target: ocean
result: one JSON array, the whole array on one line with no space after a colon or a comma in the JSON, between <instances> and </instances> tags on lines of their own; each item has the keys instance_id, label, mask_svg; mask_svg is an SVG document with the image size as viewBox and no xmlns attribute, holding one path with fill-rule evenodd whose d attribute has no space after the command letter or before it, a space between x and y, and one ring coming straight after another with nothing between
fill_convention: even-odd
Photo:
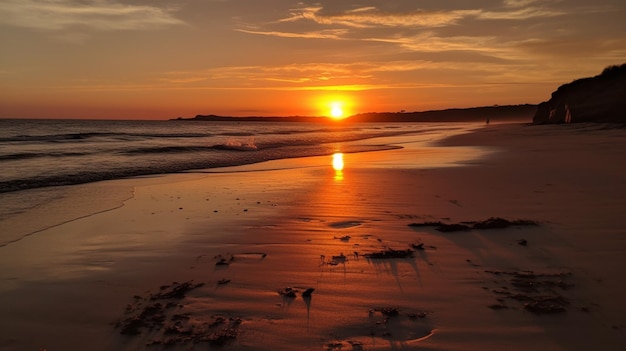
<instances>
[{"instance_id":1,"label":"ocean","mask_svg":"<svg viewBox=\"0 0 626 351\"><path fill-rule=\"evenodd\" d=\"M407 140L432 140L474 128L477 124L463 123L368 123L358 124L336 123L261 122L157 121L0 119L0 247L55 225L121 206L132 194L133 189L113 187L101 181L172 173L218 171L216 168L257 163L270 160L394 149L402 146L402 136L411 135ZM376 137L398 137L392 146Z\"/></svg>"},{"instance_id":2,"label":"ocean","mask_svg":"<svg viewBox=\"0 0 626 351\"><path fill-rule=\"evenodd\" d=\"M192 170L241 165L277 159L325 155L337 152L349 153L389 149L394 146L367 143L371 138L408 134L449 131L465 128L463 124L413 123L383 124L379 123L347 124L280 122L214 122L192 121L128 121L106 120L34 120L0 119L0 193L20 191L36 188L78 184L137 176L182 172Z\"/></svg>"}]
</instances>

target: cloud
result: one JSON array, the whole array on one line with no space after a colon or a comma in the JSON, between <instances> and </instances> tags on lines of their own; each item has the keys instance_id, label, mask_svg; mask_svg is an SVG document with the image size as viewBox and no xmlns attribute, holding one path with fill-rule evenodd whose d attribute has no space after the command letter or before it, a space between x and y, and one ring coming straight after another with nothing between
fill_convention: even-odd
<instances>
[{"instance_id":1,"label":"cloud","mask_svg":"<svg viewBox=\"0 0 626 351\"><path fill-rule=\"evenodd\" d=\"M246 83L263 81L268 82L277 82L295 84L317 82L327 83L332 80L364 78L363 73L355 69L356 65L352 64L316 63L307 63L305 64L295 64L271 66L243 66L221 67L193 72L171 72L167 74L170 81L199 81L202 79L213 82L224 81L233 83L242 82Z\"/></svg>"},{"instance_id":2,"label":"cloud","mask_svg":"<svg viewBox=\"0 0 626 351\"><path fill-rule=\"evenodd\" d=\"M342 39L347 32L348 31L341 29L332 29L299 33L292 32L276 31L259 31L243 29L237 29L235 30L244 33L262 35L279 37L290 38L318 39Z\"/></svg>"},{"instance_id":3,"label":"cloud","mask_svg":"<svg viewBox=\"0 0 626 351\"><path fill-rule=\"evenodd\" d=\"M588 57L593 57L594 59L611 60L618 62L622 61L626 55L626 39L618 37L614 38L606 38L589 41L588 39L575 36L562 36L551 38L535 38L518 42L515 45L521 50L531 55L536 56L555 58L559 57L563 60L580 57L582 55Z\"/></svg>"},{"instance_id":4,"label":"cloud","mask_svg":"<svg viewBox=\"0 0 626 351\"><path fill-rule=\"evenodd\" d=\"M427 11L418 9L408 12L398 13L382 11L374 7L364 7L333 14L325 14L322 7L306 7L290 10L290 16L279 20L278 22L294 22L304 20L312 21L319 24L328 25L340 25L357 28L366 28L383 26L398 27L413 27L417 26L432 27L439 27L454 24L465 17L479 14L478 10Z\"/></svg>"},{"instance_id":5,"label":"cloud","mask_svg":"<svg viewBox=\"0 0 626 351\"><path fill-rule=\"evenodd\" d=\"M349 40L355 42L387 43L407 52L419 52L426 53L460 51L474 52L493 57L511 59L519 56L511 44L512 39L521 36L529 36L529 32L515 33L504 41L501 27L496 21L514 21L519 22L531 19L561 16L567 14L564 10L547 7L553 2L530 0L505 0L496 6L482 8L425 10L417 8L409 9L403 12L382 10L378 7L370 6L339 10L332 10L321 5L307 6L289 10L289 15L271 22L251 28L235 29L243 33L287 38Z\"/></svg>"},{"instance_id":6,"label":"cloud","mask_svg":"<svg viewBox=\"0 0 626 351\"><path fill-rule=\"evenodd\" d=\"M414 9L409 11L399 12L384 11L376 7L364 7L332 13L321 6L310 6L290 10L289 16L278 20L277 23L283 23L303 21L311 21L318 24L327 25L337 25L355 28L397 27L419 27L434 28L458 25L462 20L473 18L486 20L499 19L515 20L558 16L564 14L564 11L552 9L544 6L532 6L539 1L533 0L505 0L501 9L490 10L479 8L469 9L439 10L432 10Z\"/></svg>"},{"instance_id":7,"label":"cloud","mask_svg":"<svg viewBox=\"0 0 626 351\"><path fill-rule=\"evenodd\" d=\"M482 11L477 17L481 19L492 20L522 20L534 18L543 18L560 16L566 14L566 12L561 10L552 9L539 7L527 7L512 10L500 11Z\"/></svg>"},{"instance_id":8,"label":"cloud","mask_svg":"<svg viewBox=\"0 0 626 351\"><path fill-rule=\"evenodd\" d=\"M506 7L510 7L515 8L520 7L524 7L533 3L535 3L539 1L537 0L504 0L503 2Z\"/></svg>"},{"instance_id":9,"label":"cloud","mask_svg":"<svg viewBox=\"0 0 626 351\"><path fill-rule=\"evenodd\" d=\"M344 64L330 63L318 63L265 66L239 66L221 67L195 71L174 71L165 73L162 77L151 81L128 83L85 82L81 81L52 88L67 91L93 91L114 92L137 91L280 91L357 91L401 89L424 89L482 87L492 87L496 85L542 84L546 82L560 81L558 77L546 75L534 66L517 67L513 71L507 63L473 63L471 67L459 66L457 62L442 62L410 60L379 62L373 61ZM412 78L403 80L391 79L399 75ZM468 75L476 79L467 80Z\"/></svg>"},{"instance_id":10,"label":"cloud","mask_svg":"<svg viewBox=\"0 0 626 351\"><path fill-rule=\"evenodd\" d=\"M171 84L186 84L199 82L208 80L207 79L207 77L203 77L200 76L196 77L191 77L171 78L167 77L158 79L160 80L160 81Z\"/></svg>"},{"instance_id":11,"label":"cloud","mask_svg":"<svg viewBox=\"0 0 626 351\"><path fill-rule=\"evenodd\" d=\"M497 43L497 38L493 36L451 36L445 37L439 36L434 32L426 32L411 36L402 36L383 38L369 38L364 40L390 43L398 45L409 51L415 52L430 53L452 51L464 51L477 52L497 56L498 53L502 54L509 50Z\"/></svg>"},{"instance_id":12,"label":"cloud","mask_svg":"<svg viewBox=\"0 0 626 351\"><path fill-rule=\"evenodd\" d=\"M163 26L184 24L184 22L172 16L170 10L153 6L141 5L129 5L117 3L109 0L90 0L86 1L66 0L3 0L0 4L0 23L21 27L43 30L62 30L80 26L102 31L123 30L135 30L155 28Z\"/></svg>"},{"instance_id":13,"label":"cloud","mask_svg":"<svg viewBox=\"0 0 626 351\"><path fill-rule=\"evenodd\" d=\"M383 62L371 61L348 63L312 63L264 66L235 66L214 68L197 71L175 71L166 73L159 81L180 88L208 88L216 86L225 87L223 86L250 88L255 87L265 89L273 88L279 90L301 90L316 89L337 90L339 86L349 90L364 90L368 87L392 87L380 76L396 72L415 72L442 68L441 64L429 61L411 60L400 60Z\"/></svg>"}]
</instances>

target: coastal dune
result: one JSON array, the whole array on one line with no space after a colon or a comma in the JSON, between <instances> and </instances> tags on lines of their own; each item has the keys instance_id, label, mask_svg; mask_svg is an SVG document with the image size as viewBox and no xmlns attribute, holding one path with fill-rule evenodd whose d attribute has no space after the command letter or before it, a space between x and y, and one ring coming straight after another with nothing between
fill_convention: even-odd
<instances>
[{"instance_id":1,"label":"coastal dune","mask_svg":"<svg viewBox=\"0 0 626 351\"><path fill-rule=\"evenodd\" d=\"M626 235L625 130L604 125L541 125L502 124L477 127L474 131L428 142L409 136L379 139L380 143L404 146L400 149L343 155L344 169L333 170L331 156L271 161L262 164L108 182L122 199L130 186L135 193L119 207L54 226L0 247L0 350L186 350L195 349L254 350L568 350L623 350L626 346L625 273ZM503 223L494 218L512 221L511 225L484 229L483 223ZM445 225L458 225L459 231L440 231Z\"/></svg>"}]
</instances>

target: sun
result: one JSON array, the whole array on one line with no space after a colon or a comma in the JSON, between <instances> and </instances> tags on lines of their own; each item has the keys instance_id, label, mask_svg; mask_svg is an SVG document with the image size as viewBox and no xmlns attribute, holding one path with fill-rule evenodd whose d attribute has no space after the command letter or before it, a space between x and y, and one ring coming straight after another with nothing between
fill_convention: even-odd
<instances>
[{"instance_id":1,"label":"sun","mask_svg":"<svg viewBox=\"0 0 626 351\"><path fill-rule=\"evenodd\" d=\"M319 116L323 116L332 120L339 121L350 117L353 113L355 106L354 97L343 94L330 94L326 95L317 95L314 103L320 113Z\"/></svg>"},{"instance_id":2,"label":"sun","mask_svg":"<svg viewBox=\"0 0 626 351\"><path fill-rule=\"evenodd\" d=\"M342 109L342 104L338 102L332 102L330 106L330 116L335 119L341 119L345 117L344 114L343 107Z\"/></svg>"}]
</instances>

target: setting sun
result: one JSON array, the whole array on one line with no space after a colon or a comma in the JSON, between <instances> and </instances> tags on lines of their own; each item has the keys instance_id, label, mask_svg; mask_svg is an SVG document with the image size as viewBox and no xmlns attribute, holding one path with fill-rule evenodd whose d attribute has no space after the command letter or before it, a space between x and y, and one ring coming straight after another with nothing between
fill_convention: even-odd
<instances>
[{"instance_id":1,"label":"setting sun","mask_svg":"<svg viewBox=\"0 0 626 351\"><path fill-rule=\"evenodd\" d=\"M323 115L336 120L340 120L349 117L353 113L354 107L354 98L350 96L343 94L332 94L319 97L316 103Z\"/></svg>"},{"instance_id":2,"label":"setting sun","mask_svg":"<svg viewBox=\"0 0 626 351\"><path fill-rule=\"evenodd\" d=\"M344 113L340 102L335 102L331 104L331 108L330 113L331 117L335 118L336 119L342 118L344 117Z\"/></svg>"}]
</instances>

